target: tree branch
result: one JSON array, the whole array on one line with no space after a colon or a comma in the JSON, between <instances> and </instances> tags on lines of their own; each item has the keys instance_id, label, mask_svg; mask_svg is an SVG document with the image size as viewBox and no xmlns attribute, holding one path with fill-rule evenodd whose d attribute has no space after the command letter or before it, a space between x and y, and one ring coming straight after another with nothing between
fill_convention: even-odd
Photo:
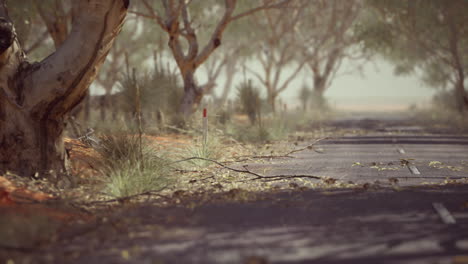
<instances>
[{"instance_id":1,"label":"tree branch","mask_svg":"<svg viewBox=\"0 0 468 264\"><path fill-rule=\"evenodd\" d=\"M231 18L230 20L233 21L253 14L263 10L270 9L286 7L292 0L283 0L278 3L272 4L265 4L236 15ZM272 2L275 0L270 0L267 2Z\"/></svg>"},{"instance_id":2,"label":"tree branch","mask_svg":"<svg viewBox=\"0 0 468 264\"><path fill-rule=\"evenodd\" d=\"M198 157L193 157L181 160L180 160L173 163L187 162L185 161L196 160L202 160L206 161L211 162L226 169L236 172L244 174L247 174L255 177L249 180L268 180L266 181L277 180L290 179L299 178L320 179L324 179L327 177L323 177L312 175L282 175L266 176L253 172L249 170L244 165L244 169L238 169L227 166L215 160Z\"/></svg>"},{"instance_id":3,"label":"tree branch","mask_svg":"<svg viewBox=\"0 0 468 264\"><path fill-rule=\"evenodd\" d=\"M49 115L60 115L67 112L77 104L86 93L90 83L95 77L106 56L110 49L115 38L120 31L125 17L126 11L124 1L103 0L73 1L73 8L78 15L74 20L71 33L58 50L34 67L26 76L26 80L31 88L29 96L25 99L26 104L36 108L37 113L46 111Z\"/></svg>"}]
</instances>

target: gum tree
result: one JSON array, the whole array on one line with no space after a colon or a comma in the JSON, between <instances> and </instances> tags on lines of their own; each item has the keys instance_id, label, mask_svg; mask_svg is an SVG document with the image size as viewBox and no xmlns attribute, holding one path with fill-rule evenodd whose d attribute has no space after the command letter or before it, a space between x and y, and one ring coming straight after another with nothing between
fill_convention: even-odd
<instances>
[{"instance_id":1,"label":"gum tree","mask_svg":"<svg viewBox=\"0 0 468 264\"><path fill-rule=\"evenodd\" d=\"M453 0L449 1L439 0L366 0L369 10L367 15L357 28L367 49L378 53L395 65L395 72L401 74L411 74L421 71L423 80L429 84L440 88L453 87L453 98L459 113L466 113L468 109L468 95L466 91L466 78L468 66L468 2L464 0Z\"/></svg>"},{"instance_id":2,"label":"gum tree","mask_svg":"<svg viewBox=\"0 0 468 264\"><path fill-rule=\"evenodd\" d=\"M353 28L357 22L362 11L362 1L358 0L313 0L303 9L306 18L297 28L300 42L303 44L300 49L306 59L307 68L312 80L314 96L316 96L319 101L323 101L323 96L326 89L330 86L341 66L344 60L356 61L365 59L366 55L358 49L359 40L354 33Z\"/></svg>"},{"instance_id":3,"label":"gum tree","mask_svg":"<svg viewBox=\"0 0 468 264\"><path fill-rule=\"evenodd\" d=\"M68 169L66 163L67 157L62 138L66 119L71 110L83 100L91 83L95 78L112 45L115 38L121 30L130 0L100 0L72 1L72 7L73 21L70 32L64 41L56 51L41 61L33 63L29 62L16 36L14 25L8 14L6 0L0 0L0 162L0 173L8 171L24 176L32 176L37 172L43 175L52 171L56 173L66 173Z\"/></svg>"},{"instance_id":4,"label":"gum tree","mask_svg":"<svg viewBox=\"0 0 468 264\"><path fill-rule=\"evenodd\" d=\"M260 63L260 71L254 70L248 67L247 68L258 80L266 90L267 101L273 111L276 111L276 103L278 96L288 88L290 84L299 74L306 62L306 57L301 55L299 51L302 44L298 39L296 30L303 21L310 18L304 16L303 9L308 3L303 0L301 5L297 6L290 5L283 9L277 10L267 10L250 17L250 22L257 29L246 36L251 40L256 52L251 56ZM286 70L289 66L290 71Z\"/></svg>"},{"instance_id":5,"label":"gum tree","mask_svg":"<svg viewBox=\"0 0 468 264\"><path fill-rule=\"evenodd\" d=\"M200 86L196 83L195 76L196 71L223 42L223 35L228 25L237 20L262 10L268 9L281 8L293 0L266 0L246 1L230 0L218 1L164 0L154 2L147 0L141 0L144 7L134 12L137 15L152 19L167 35L169 40L168 44L174 59L177 64L184 84L184 96L179 111L188 117L200 102L205 92L203 88L209 86ZM202 43L201 39L208 40Z\"/></svg>"}]
</instances>

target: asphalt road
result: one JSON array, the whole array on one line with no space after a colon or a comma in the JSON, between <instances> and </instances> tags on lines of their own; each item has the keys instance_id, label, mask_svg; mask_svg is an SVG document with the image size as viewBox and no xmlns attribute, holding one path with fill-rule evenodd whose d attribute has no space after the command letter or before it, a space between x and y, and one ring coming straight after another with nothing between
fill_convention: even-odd
<instances>
[{"instance_id":1,"label":"asphalt road","mask_svg":"<svg viewBox=\"0 0 468 264\"><path fill-rule=\"evenodd\" d=\"M249 164L249 169L263 171L270 175L286 175L305 174L331 177L344 182L371 183L379 188L364 188L308 190L304 191L294 190L263 195L260 200L248 202L209 202L191 209L186 207L161 208L150 204L127 208L111 219L113 228L108 225L90 233L39 253L56 263L149 263L250 264L288 264L311 263L329 264L342 263L442 264L468 264L468 184L459 184L428 186L427 183L442 183L448 179L458 179L468 176L468 138L464 136L427 134L416 127L385 125L366 135L355 136L351 134L344 137L325 140L315 147L317 151L310 150L294 153L295 158L277 159L261 164ZM390 184L391 179L398 179L398 188Z\"/></svg>"},{"instance_id":2,"label":"asphalt road","mask_svg":"<svg viewBox=\"0 0 468 264\"><path fill-rule=\"evenodd\" d=\"M352 135L320 141L314 148L291 154L295 158L277 159L261 164L248 164L250 171L263 172L268 176L279 175L312 175L332 178L346 183L350 182L358 184L379 184L385 186L397 181L400 186L417 186L431 184L438 184L453 180L462 180L468 177L468 136L464 136L445 134L427 134L418 127L410 126L389 126L377 131L372 131L365 135ZM295 148L307 146L311 142L305 142Z\"/></svg>"},{"instance_id":3,"label":"asphalt road","mask_svg":"<svg viewBox=\"0 0 468 264\"><path fill-rule=\"evenodd\" d=\"M191 210L181 208L163 209L147 206L125 210L114 224L120 229L113 233L99 231L63 244L52 250L57 258L57 253L62 254L54 263L148 263L239 264L303 264L307 263L334 264L342 263L349 264L377 263L396 264L468 264L468 188L464 186L428 187L398 191L383 189L368 191L331 191L323 192L313 191L284 193L268 196L261 201L241 203L209 203ZM433 207L433 202L442 203L455 220L455 224L444 223ZM172 220L163 224L160 218Z\"/></svg>"}]
</instances>

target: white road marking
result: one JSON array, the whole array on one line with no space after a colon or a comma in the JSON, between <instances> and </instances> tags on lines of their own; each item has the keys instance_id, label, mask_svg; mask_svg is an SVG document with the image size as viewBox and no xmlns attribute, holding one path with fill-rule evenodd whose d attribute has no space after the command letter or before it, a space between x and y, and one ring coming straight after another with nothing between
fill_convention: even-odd
<instances>
[{"instance_id":1,"label":"white road marking","mask_svg":"<svg viewBox=\"0 0 468 264\"><path fill-rule=\"evenodd\" d=\"M416 166L412 165L408 165L408 167L412 174L416 175L420 175L421 174L419 170L418 170Z\"/></svg>"},{"instance_id":2,"label":"white road marking","mask_svg":"<svg viewBox=\"0 0 468 264\"><path fill-rule=\"evenodd\" d=\"M452 215L445 206L441 203L432 203L433 206L436 211L439 215L442 220L445 224L455 224L456 222L455 218Z\"/></svg>"},{"instance_id":3,"label":"white road marking","mask_svg":"<svg viewBox=\"0 0 468 264\"><path fill-rule=\"evenodd\" d=\"M402 148L398 148L397 151L401 154L406 154L405 150Z\"/></svg>"}]
</instances>

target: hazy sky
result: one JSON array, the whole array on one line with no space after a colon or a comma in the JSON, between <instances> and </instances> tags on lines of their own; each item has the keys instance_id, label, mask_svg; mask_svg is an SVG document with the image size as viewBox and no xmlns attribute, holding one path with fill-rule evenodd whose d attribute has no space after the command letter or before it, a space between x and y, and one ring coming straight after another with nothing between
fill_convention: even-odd
<instances>
[{"instance_id":1,"label":"hazy sky","mask_svg":"<svg viewBox=\"0 0 468 264\"><path fill-rule=\"evenodd\" d=\"M326 91L325 96L333 106L343 109L367 110L377 108L384 110L406 109L410 104L427 104L436 90L425 85L415 76L395 76L393 73L393 66L382 60L365 64L362 73L356 72L352 74L338 74L331 87ZM312 80L306 67L280 96L285 102L293 107L298 104L298 96L299 90L305 82L309 87L312 87ZM232 99L236 94L236 86L244 79L242 70L238 68L230 95ZM206 72L203 66L197 72L197 78L200 85L206 83ZM216 93L219 95L224 87L225 77L221 74L217 82ZM250 63L250 69L261 72L260 64L255 63ZM343 64L341 72L349 72L353 64ZM102 94L103 91L95 86L92 90L92 94ZM175 68L176 66L172 58L168 58L167 60L171 66ZM247 73L247 77L255 81L255 77ZM285 77L291 69L284 69ZM265 96L264 89L259 83L257 83Z\"/></svg>"},{"instance_id":2,"label":"hazy sky","mask_svg":"<svg viewBox=\"0 0 468 264\"><path fill-rule=\"evenodd\" d=\"M379 107L383 110L398 109L405 109L411 104L423 104L428 102L436 90L425 85L415 76L395 76L393 73L393 67L384 61L379 61L365 64L362 73L356 72L352 74L338 74L331 87L326 91L325 95L333 105L339 108L361 108ZM291 104L297 104L298 92L305 82L310 88L312 85L312 79L308 76L307 68L304 73L300 74L280 96L284 100ZM221 75L217 89L220 92L224 84L224 79ZM343 65L342 72L348 72L353 65L352 64ZM203 70L199 75L199 82L204 84L205 80ZM234 86L239 82L243 80L243 74L239 73L236 77L236 82ZM258 65L252 64L251 68L255 70L260 69ZM231 91L231 97L235 94L235 87ZM255 77L250 76L254 81Z\"/></svg>"},{"instance_id":3,"label":"hazy sky","mask_svg":"<svg viewBox=\"0 0 468 264\"><path fill-rule=\"evenodd\" d=\"M420 104L427 103L436 91L436 89L429 87L423 83L415 76L395 76L393 72L393 66L383 61L379 61L376 63L368 63L364 65L362 75L358 73L342 75L339 75L334 81L331 86L326 92L325 96L338 107L343 107L347 105L360 106L380 106L386 108L405 108L413 103Z\"/></svg>"}]
</instances>

